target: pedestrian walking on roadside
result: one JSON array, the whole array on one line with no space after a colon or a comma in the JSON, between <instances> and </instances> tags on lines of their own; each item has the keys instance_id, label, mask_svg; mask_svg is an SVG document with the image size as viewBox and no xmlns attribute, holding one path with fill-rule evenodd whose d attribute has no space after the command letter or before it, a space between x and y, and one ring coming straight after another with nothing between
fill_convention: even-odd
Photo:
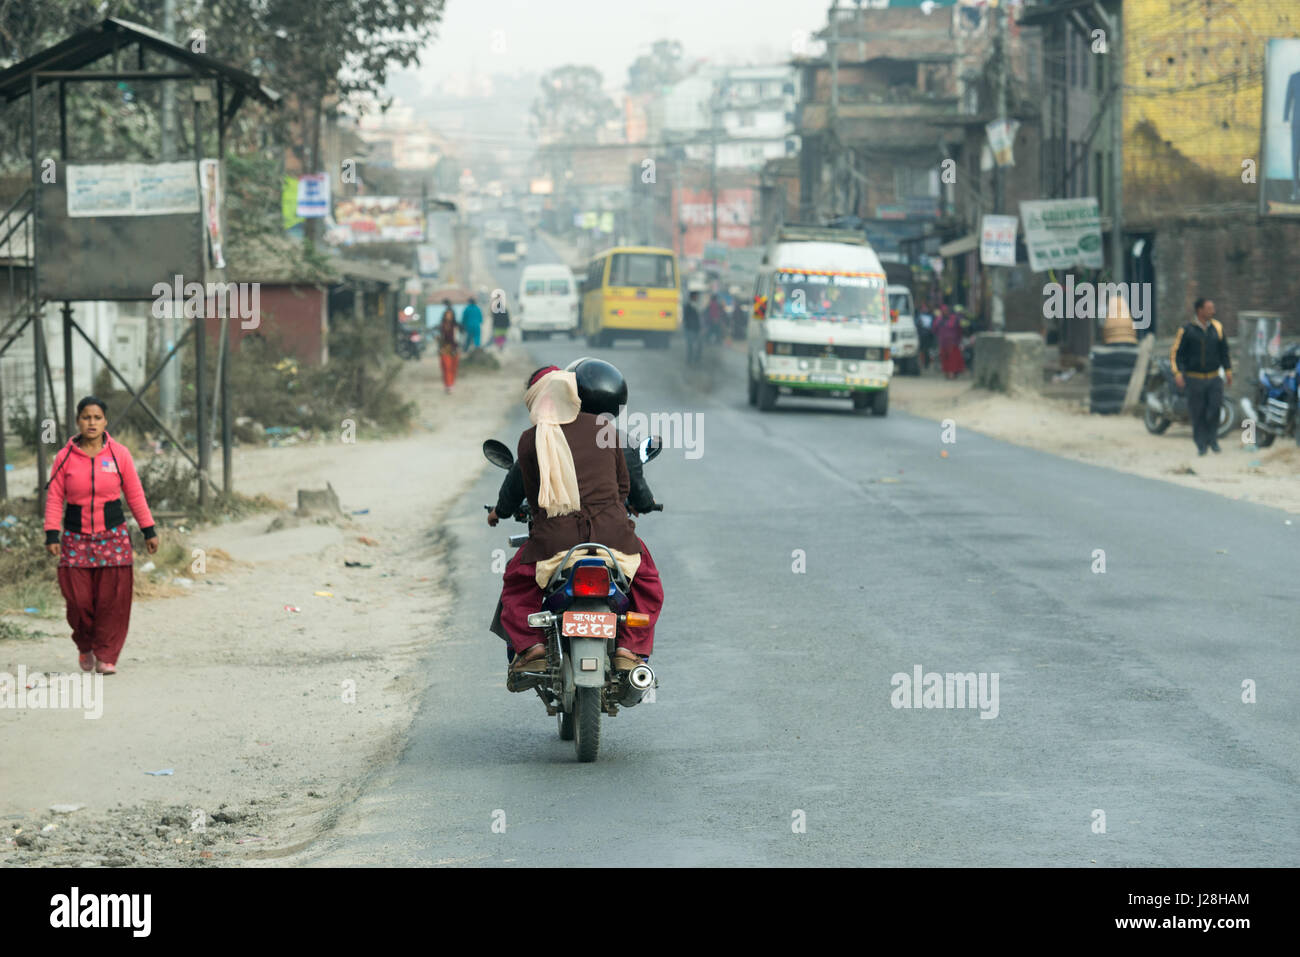
<instances>
[{"instance_id":1,"label":"pedestrian walking on roadside","mask_svg":"<svg viewBox=\"0 0 1300 957\"><path fill-rule=\"evenodd\" d=\"M1172 368L1178 389L1186 389L1189 412L1193 429L1193 436L1199 455L1205 455L1208 448L1217 453L1221 451L1217 437L1225 385L1225 378L1220 376L1220 369L1224 370L1228 387L1232 386L1232 373L1228 344L1221 325L1215 318L1215 303L1201 296L1194 303L1195 318L1178 330L1170 354Z\"/></svg>"},{"instance_id":2,"label":"pedestrian walking on roadside","mask_svg":"<svg viewBox=\"0 0 1300 957\"><path fill-rule=\"evenodd\" d=\"M446 393L451 394L458 369L459 351L459 341L462 327L457 321L453 309L448 305L443 314L438 333L439 351L439 359Z\"/></svg>"},{"instance_id":3,"label":"pedestrian walking on roadside","mask_svg":"<svg viewBox=\"0 0 1300 957\"><path fill-rule=\"evenodd\" d=\"M470 297L462 313L461 322L466 334L466 348L468 352L480 347L483 319L482 313L474 298Z\"/></svg>"},{"instance_id":4,"label":"pedestrian walking on roadside","mask_svg":"<svg viewBox=\"0 0 1300 957\"><path fill-rule=\"evenodd\" d=\"M688 299L683 311L683 329L686 341L686 357L688 366L694 365L698 363L701 351L701 318L696 304L698 295L694 290L688 294Z\"/></svg>"},{"instance_id":5,"label":"pedestrian walking on roadside","mask_svg":"<svg viewBox=\"0 0 1300 957\"><path fill-rule=\"evenodd\" d=\"M491 307L493 330L493 342L500 352L504 349L511 320L505 300L502 298L494 301Z\"/></svg>"},{"instance_id":6,"label":"pedestrian walking on roadside","mask_svg":"<svg viewBox=\"0 0 1300 957\"><path fill-rule=\"evenodd\" d=\"M965 364L961 349L962 335L963 331L959 317L947 305L940 305L939 310L939 318L935 319L934 328L939 352L940 366L946 378L953 379L965 371Z\"/></svg>"},{"instance_id":7,"label":"pedestrian walking on roadside","mask_svg":"<svg viewBox=\"0 0 1300 957\"><path fill-rule=\"evenodd\" d=\"M79 432L53 459L44 518L47 551L59 558L58 579L82 670L113 675L128 631L133 592L133 553L121 499L123 495L143 533L148 551L155 554L160 541L130 451L107 434L106 403L93 396L86 396L76 405Z\"/></svg>"}]
</instances>

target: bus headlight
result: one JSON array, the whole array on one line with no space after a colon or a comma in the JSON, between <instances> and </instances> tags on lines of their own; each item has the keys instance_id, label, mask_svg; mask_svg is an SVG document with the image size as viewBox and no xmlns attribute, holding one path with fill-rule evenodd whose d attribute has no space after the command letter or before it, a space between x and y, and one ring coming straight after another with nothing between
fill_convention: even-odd
<instances>
[{"instance_id":1,"label":"bus headlight","mask_svg":"<svg viewBox=\"0 0 1300 957\"><path fill-rule=\"evenodd\" d=\"M798 362L798 368L802 371L806 371L811 369L811 362L807 359L800 359Z\"/></svg>"}]
</instances>

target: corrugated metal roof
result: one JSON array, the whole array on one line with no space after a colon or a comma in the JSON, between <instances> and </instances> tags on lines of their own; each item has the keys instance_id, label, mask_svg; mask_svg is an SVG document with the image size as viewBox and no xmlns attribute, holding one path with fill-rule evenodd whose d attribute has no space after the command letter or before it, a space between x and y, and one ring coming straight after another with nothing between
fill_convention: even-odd
<instances>
[{"instance_id":1,"label":"corrugated metal roof","mask_svg":"<svg viewBox=\"0 0 1300 957\"><path fill-rule=\"evenodd\" d=\"M222 79L234 88L237 97L250 96L270 106L276 106L281 98L279 94L265 86L254 76L213 57L193 51L144 26L116 18L108 18L0 72L0 98L8 103L30 93L31 73L47 71L79 71L120 49L138 45L191 68L198 76ZM57 81L38 78L38 85L44 86Z\"/></svg>"}]
</instances>

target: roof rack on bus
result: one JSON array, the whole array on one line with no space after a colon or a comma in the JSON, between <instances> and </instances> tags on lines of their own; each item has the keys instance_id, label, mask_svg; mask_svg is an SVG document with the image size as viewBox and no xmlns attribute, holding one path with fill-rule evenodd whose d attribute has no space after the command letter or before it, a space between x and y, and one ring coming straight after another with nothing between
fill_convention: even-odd
<instances>
[{"instance_id":1,"label":"roof rack on bus","mask_svg":"<svg viewBox=\"0 0 1300 957\"><path fill-rule=\"evenodd\" d=\"M870 245L864 234L851 229L805 224L784 224L777 230L776 242L791 242L812 241L846 243Z\"/></svg>"}]
</instances>

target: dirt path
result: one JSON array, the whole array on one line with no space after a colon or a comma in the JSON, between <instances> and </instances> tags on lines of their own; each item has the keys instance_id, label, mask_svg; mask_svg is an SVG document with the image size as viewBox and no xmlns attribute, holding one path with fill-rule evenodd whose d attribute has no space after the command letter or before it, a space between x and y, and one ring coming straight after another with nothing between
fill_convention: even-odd
<instances>
[{"instance_id":1,"label":"dirt path","mask_svg":"<svg viewBox=\"0 0 1300 957\"><path fill-rule=\"evenodd\" d=\"M1139 417L1090 415L1079 403L1035 397L1003 395L973 388L968 377L951 382L934 376L916 377L897 376L891 384L891 405L906 412L939 421L951 418L956 426L958 442L963 428L1021 445L1084 462L1199 489L1300 514L1300 449L1290 440L1278 440L1271 449L1253 449L1242 444L1240 430L1221 439L1222 454L1197 457L1189 425L1174 425L1162 436L1149 434Z\"/></svg>"},{"instance_id":2,"label":"dirt path","mask_svg":"<svg viewBox=\"0 0 1300 957\"><path fill-rule=\"evenodd\" d=\"M403 385L421 409L409 438L239 450L234 463L238 490L295 503L297 489L334 485L345 516L322 523L271 514L196 532L193 545L214 556L180 596L136 603L118 675L103 680L102 717L88 721L84 710L0 708L0 865L211 865L282 856L303 847L330 824L370 771L396 756L423 685L418 664L445 637L434 630L449 597L442 587L441 545L434 533L445 510L481 472L481 439L498 434L505 412L519 401L528 359L511 348L500 372L465 372L453 396L443 394L434 355L403 369ZM0 641L0 672L78 672L75 648L62 621L36 621L42 639ZM82 805L68 814L50 810L52 805Z\"/></svg>"}]
</instances>

